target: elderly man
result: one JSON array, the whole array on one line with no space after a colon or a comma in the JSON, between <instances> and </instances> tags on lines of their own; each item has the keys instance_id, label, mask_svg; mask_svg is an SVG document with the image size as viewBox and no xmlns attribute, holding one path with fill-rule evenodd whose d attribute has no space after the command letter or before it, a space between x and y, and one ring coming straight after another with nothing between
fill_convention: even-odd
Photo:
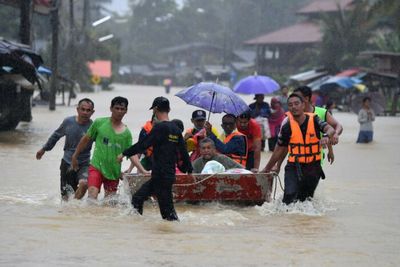
<instances>
[{"instance_id":1,"label":"elderly man","mask_svg":"<svg viewBox=\"0 0 400 267\"><path fill-rule=\"evenodd\" d=\"M201 172L206 164L208 162L213 160L218 162L224 166L226 170L228 169L239 168L243 168L243 166L225 155L219 154L217 152L214 141L209 138L206 138L200 141L200 154L201 156L193 162L192 161L193 168L193 172L196 173L201 173Z\"/></svg>"}]
</instances>

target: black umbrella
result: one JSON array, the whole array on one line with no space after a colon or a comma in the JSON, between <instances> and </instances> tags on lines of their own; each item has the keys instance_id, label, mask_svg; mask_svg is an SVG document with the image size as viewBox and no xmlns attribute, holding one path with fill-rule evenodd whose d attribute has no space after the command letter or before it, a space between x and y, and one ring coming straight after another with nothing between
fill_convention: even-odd
<instances>
[{"instance_id":1,"label":"black umbrella","mask_svg":"<svg viewBox=\"0 0 400 267\"><path fill-rule=\"evenodd\" d=\"M369 92L367 93L362 93L354 96L351 101L351 110L357 114L359 114L358 113L362 107L362 103L364 98L366 97L370 97L371 101L370 106L373 110L375 114L380 114L384 112L386 105L386 100L384 96L379 92Z\"/></svg>"}]
</instances>

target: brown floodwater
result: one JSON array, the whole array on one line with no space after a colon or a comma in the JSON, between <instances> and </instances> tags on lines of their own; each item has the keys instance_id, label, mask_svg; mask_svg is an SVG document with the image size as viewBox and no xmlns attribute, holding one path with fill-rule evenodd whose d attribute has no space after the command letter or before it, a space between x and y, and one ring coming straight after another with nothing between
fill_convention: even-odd
<instances>
[{"instance_id":1,"label":"brown floodwater","mask_svg":"<svg viewBox=\"0 0 400 267\"><path fill-rule=\"evenodd\" d=\"M33 122L21 123L16 130L0 133L0 235L0 266L70 266L74 265L121 266L313 266L398 266L400 259L400 158L397 151L400 145L400 117L376 117L374 143L365 145L354 144L359 130L356 114L340 113L333 114L344 124L344 132L340 139L340 144L334 147L336 157L334 165L324 165L327 177L318 187L314 201L302 203L288 208L279 203L283 193L278 190L276 201L255 207L238 207L213 203L195 206L180 204L176 206L181 222L175 223L162 221L156 205L149 203L145 206L144 216L133 215L124 183L120 187L117 207L104 206L100 195L98 205L90 205L85 201L61 202L59 194L59 166L62 155L63 139L38 162L34 155L65 117L75 113L75 107L56 106L58 110L51 112L45 106L35 106L33 110ZM131 130L136 141L141 126L151 115L149 108L154 97L165 94L162 87L115 85L114 91L94 93L80 93L77 98L90 97L95 101L95 113L92 117L108 116L110 102L113 97L119 95L127 97L130 101L128 113L124 120ZM190 124L190 116L195 107L189 106L173 95L179 89L173 88L169 97L172 109L170 117L182 119L187 128ZM211 122L220 129L221 114L211 114ZM262 166L272 153L263 151ZM252 102L252 96L244 96L247 103ZM129 162L124 162L125 169Z\"/></svg>"}]
</instances>

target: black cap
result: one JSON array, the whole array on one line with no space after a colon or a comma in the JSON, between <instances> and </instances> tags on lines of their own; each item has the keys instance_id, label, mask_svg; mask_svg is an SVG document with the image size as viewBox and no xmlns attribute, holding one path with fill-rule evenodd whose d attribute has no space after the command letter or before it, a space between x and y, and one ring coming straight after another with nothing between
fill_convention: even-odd
<instances>
[{"instance_id":1,"label":"black cap","mask_svg":"<svg viewBox=\"0 0 400 267\"><path fill-rule=\"evenodd\" d=\"M202 120L204 119L205 121L206 117L206 112L202 110L195 110L192 114L192 119L195 120Z\"/></svg>"},{"instance_id":2,"label":"black cap","mask_svg":"<svg viewBox=\"0 0 400 267\"><path fill-rule=\"evenodd\" d=\"M149 108L152 109L156 107L160 110L162 111L166 111L170 109L170 107L169 100L167 98L160 96L161 97L156 97L153 101L152 106Z\"/></svg>"}]
</instances>

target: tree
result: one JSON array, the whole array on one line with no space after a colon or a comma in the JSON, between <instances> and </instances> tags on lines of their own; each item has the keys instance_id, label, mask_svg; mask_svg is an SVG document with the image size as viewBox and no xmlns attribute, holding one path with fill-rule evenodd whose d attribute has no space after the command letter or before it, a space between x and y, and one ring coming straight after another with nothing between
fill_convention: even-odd
<instances>
[{"instance_id":1,"label":"tree","mask_svg":"<svg viewBox=\"0 0 400 267\"><path fill-rule=\"evenodd\" d=\"M332 72L336 72L342 69L357 65L359 52L366 50L371 34L368 19L367 5L366 1L360 1L355 4L354 9L345 11L338 5L338 12L328 15L322 16L323 37L321 51L321 61L322 65Z\"/></svg>"}]
</instances>

